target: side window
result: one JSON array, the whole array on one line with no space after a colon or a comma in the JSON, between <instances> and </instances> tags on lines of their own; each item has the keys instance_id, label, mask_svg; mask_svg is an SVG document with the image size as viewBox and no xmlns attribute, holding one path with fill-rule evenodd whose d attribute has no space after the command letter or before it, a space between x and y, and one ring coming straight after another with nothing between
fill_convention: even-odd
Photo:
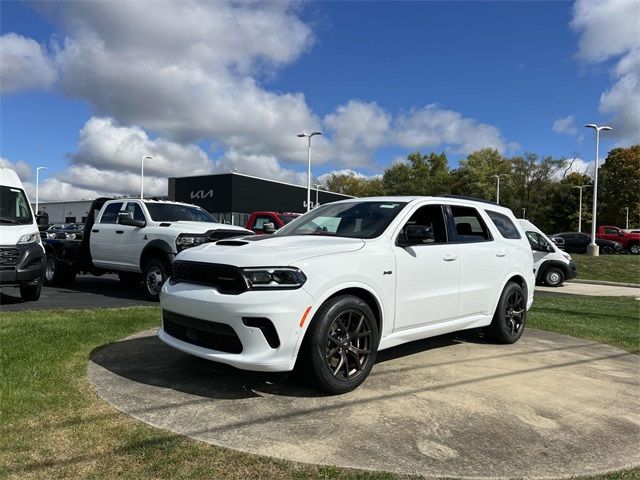
<instances>
[{"instance_id":1,"label":"side window","mask_svg":"<svg viewBox=\"0 0 640 480\"><path fill-rule=\"evenodd\" d=\"M272 221L274 220L267 216L257 216L255 221L254 228L257 229L263 229L265 223L275 223Z\"/></svg>"},{"instance_id":2,"label":"side window","mask_svg":"<svg viewBox=\"0 0 640 480\"><path fill-rule=\"evenodd\" d=\"M527 231L526 234L528 240L532 249L535 250L540 250L541 245L539 241L539 237L537 233L535 232Z\"/></svg>"},{"instance_id":3,"label":"side window","mask_svg":"<svg viewBox=\"0 0 640 480\"><path fill-rule=\"evenodd\" d=\"M100 220L100 223L116 223L117 219L118 212L119 212L123 204L122 202L115 202L117 203L112 203L107 206Z\"/></svg>"},{"instance_id":4,"label":"side window","mask_svg":"<svg viewBox=\"0 0 640 480\"><path fill-rule=\"evenodd\" d=\"M133 219L135 220L146 221L146 219L141 207L138 203L134 202L128 202L126 207L125 210L127 212L132 212L133 214Z\"/></svg>"},{"instance_id":5,"label":"side window","mask_svg":"<svg viewBox=\"0 0 640 480\"><path fill-rule=\"evenodd\" d=\"M618 230L611 228L604 228L605 234L609 234L616 235L618 234Z\"/></svg>"},{"instance_id":6,"label":"side window","mask_svg":"<svg viewBox=\"0 0 640 480\"><path fill-rule=\"evenodd\" d=\"M474 207L451 206L451 209L456 230L456 237L458 242L478 242L490 240L492 239L487 227L479 213Z\"/></svg>"},{"instance_id":7,"label":"side window","mask_svg":"<svg viewBox=\"0 0 640 480\"><path fill-rule=\"evenodd\" d=\"M509 217L503 214L494 211L486 210L486 212L504 239L520 239L521 236L516 227Z\"/></svg>"},{"instance_id":8,"label":"side window","mask_svg":"<svg viewBox=\"0 0 640 480\"><path fill-rule=\"evenodd\" d=\"M443 210L441 205L426 205L416 210L404 226L400 235L404 235L407 227L413 225L417 225L430 228L433 233L433 239L424 241L427 244L447 243L447 235L446 224Z\"/></svg>"}]
</instances>

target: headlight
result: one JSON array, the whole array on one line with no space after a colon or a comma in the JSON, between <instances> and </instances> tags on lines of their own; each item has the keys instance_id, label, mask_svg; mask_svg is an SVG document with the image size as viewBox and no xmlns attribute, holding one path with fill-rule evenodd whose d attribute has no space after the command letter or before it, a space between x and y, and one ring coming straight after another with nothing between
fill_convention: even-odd
<instances>
[{"instance_id":1,"label":"headlight","mask_svg":"<svg viewBox=\"0 0 640 480\"><path fill-rule=\"evenodd\" d=\"M246 268L241 270L247 282L248 287L255 290L262 289L293 289L301 287L305 283L307 279L303 272L297 268L293 267L266 267L262 268Z\"/></svg>"},{"instance_id":2,"label":"headlight","mask_svg":"<svg viewBox=\"0 0 640 480\"><path fill-rule=\"evenodd\" d=\"M571 262L572 258L569 254L562 252L563 257Z\"/></svg>"},{"instance_id":3,"label":"headlight","mask_svg":"<svg viewBox=\"0 0 640 480\"><path fill-rule=\"evenodd\" d=\"M176 239L176 247L178 251L184 250L184 249L200 245L206 242L208 237L204 235L192 234L180 234Z\"/></svg>"},{"instance_id":4,"label":"headlight","mask_svg":"<svg viewBox=\"0 0 640 480\"><path fill-rule=\"evenodd\" d=\"M36 243L41 243L41 239L39 233L37 232L35 233L26 234L20 237L17 243L18 244L26 244L35 242Z\"/></svg>"},{"instance_id":5,"label":"headlight","mask_svg":"<svg viewBox=\"0 0 640 480\"><path fill-rule=\"evenodd\" d=\"M69 240L73 240L77 238L77 235L74 233L67 233L69 234L65 234L66 239Z\"/></svg>"}]
</instances>

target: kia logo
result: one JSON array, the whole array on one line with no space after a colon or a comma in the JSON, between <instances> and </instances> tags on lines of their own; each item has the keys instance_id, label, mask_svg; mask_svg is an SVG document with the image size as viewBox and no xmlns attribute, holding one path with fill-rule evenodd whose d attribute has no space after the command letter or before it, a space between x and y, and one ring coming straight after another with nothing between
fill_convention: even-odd
<instances>
[{"instance_id":1,"label":"kia logo","mask_svg":"<svg viewBox=\"0 0 640 480\"><path fill-rule=\"evenodd\" d=\"M190 198L193 199L199 199L212 198L213 196L213 189L206 191L203 190L193 191L190 192Z\"/></svg>"}]
</instances>

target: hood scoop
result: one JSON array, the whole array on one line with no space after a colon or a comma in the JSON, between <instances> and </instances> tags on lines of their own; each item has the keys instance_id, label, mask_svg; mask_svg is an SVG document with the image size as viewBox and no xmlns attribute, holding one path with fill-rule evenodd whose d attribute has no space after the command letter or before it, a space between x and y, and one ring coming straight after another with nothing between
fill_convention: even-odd
<instances>
[{"instance_id":1,"label":"hood scoop","mask_svg":"<svg viewBox=\"0 0 640 480\"><path fill-rule=\"evenodd\" d=\"M223 240L216 242L216 245L229 246L240 246L247 245L249 242L241 240Z\"/></svg>"}]
</instances>

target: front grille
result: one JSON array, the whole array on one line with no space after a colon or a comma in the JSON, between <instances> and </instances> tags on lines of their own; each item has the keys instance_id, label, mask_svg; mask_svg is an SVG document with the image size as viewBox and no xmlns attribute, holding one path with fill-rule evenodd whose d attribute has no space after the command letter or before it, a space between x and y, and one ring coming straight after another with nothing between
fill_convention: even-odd
<instances>
[{"instance_id":1,"label":"front grille","mask_svg":"<svg viewBox=\"0 0 640 480\"><path fill-rule=\"evenodd\" d=\"M174 284L182 282L199 284L215 287L220 293L229 294L238 294L247 290L247 286L241 271L236 267L228 265L209 263L186 261L175 261L172 266L171 283Z\"/></svg>"},{"instance_id":2,"label":"front grille","mask_svg":"<svg viewBox=\"0 0 640 480\"><path fill-rule=\"evenodd\" d=\"M0 266L13 266L17 265L21 255L19 250L16 248L0 248Z\"/></svg>"},{"instance_id":3,"label":"front grille","mask_svg":"<svg viewBox=\"0 0 640 480\"><path fill-rule=\"evenodd\" d=\"M203 320L163 310L163 329L168 335L185 342L207 349L236 354L241 353L243 349L242 343L231 326L221 323Z\"/></svg>"}]
</instances>

